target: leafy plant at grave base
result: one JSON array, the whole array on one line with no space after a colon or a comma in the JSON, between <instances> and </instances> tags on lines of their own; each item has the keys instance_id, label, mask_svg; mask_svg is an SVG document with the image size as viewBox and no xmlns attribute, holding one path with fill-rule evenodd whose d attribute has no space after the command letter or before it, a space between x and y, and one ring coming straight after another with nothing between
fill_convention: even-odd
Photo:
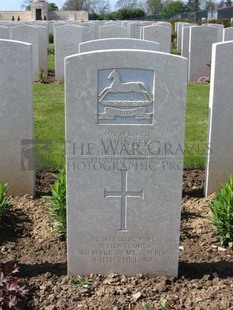
<instances>
[{"instance_id":1,"label":"leafy plant at grave base","mask_svg":"<svg viewBox=\"0 0 233 310\"><path fill-rule=\"evenodd\" d=\"M8 185L1 182L0 183L0 220L3 215L6 209L10 202L10 197L8 197L6 196L8 188Z\"/></svg>"},{"instance_id":2,"label":"leafy plant at grave base","mask_svg":"<svg viewBox=\"0 0 233 310\"><path fill-rule=\"evenodd\" d=\"M45 84L48 82L47 79L47 77L44 70L42 69L40 69L38 75L38 81Z\"/></svg>"},{"instance_id":3,"label":"leafy plant at grave base","mask_svg":"<svg viewBox=\"0 0 233 310\"><path fill-rule=\"evenodd\" d=\"M160 309L162 310L166 310L167 304L167 300L166 299L162 299L160 302Z\"/></svg>"},{"instance_id":4,"label":"leafy plant at grave base","mask_svg":"<svg viewBox=\"0 0 233 310\"><path fill-rule=\"evenodd\" d=\"M177 55L181 55L181 53L177 48L176 44L173 42L171 48L171 54Z\"/></svg>"},{"instance_id":5,"label":"leafy plant at grave base","mask_svg":"<svg viewBox=\"0 0 233 310\"><path fill-rule=\"evenodd\" d=\"M61 237L67 236L66 235L66 180L65 169L62 169L58 176L54 176L56 177L56 181L51 187L52 196L43 196L48 200L49 204L49 212L52 217L55 221L54 228L54 230L58 232Z\"/></svg>"},{"instance_id":6,"label":"leafy plant at grave base","mask_svg":"<svg viewBox=\"0 0 233 310\"><path fill-rule=\"evenodd\" d=\"M93 284L93 280L91 279L87 279L84 277L79 275L72 281L72 285L77 286L91 286Z\"/></svg>"},{"instance_id":7,"label":"leafy plant at grave base","mask_svg":"<svg viewBox=\"0 0 233 310\"><path fill-rule=\"evenodd\" d=\"M228 181L217 194L216 198L210 206L211 215L208 219L212 222L213 228L219 235L219 240L220 238L221 245L226 246L233 247L233 176L231 176Z\"/></svg>"},{"instance_id":8,"label":"leafy plant at grave base","mask_svg":"<svg viewBox=\"0 0 233 310\"><path fill-rule=\"evenodd\" d=\"M144 303L143 306L143 310L151 310L151 309L149 305Z\"/></svg>"},{"instance_id":9,"label":"leafy plant at grave base","mask_svg":"<svg viewBox=\"0 0 233 310\"><path fill-rule=\"evenodd\" d=\"M55 55L55 50L54 46L50 46L52 47L48 47L47 51L48 55Z\"/></svg>"},{"instance_id":10,"label":"leafy plant at grave base","mask_svg":"<svg viewBox=\"0 0 233 310\"><path fill-rule=\"evenodd\" d=\"M28 282L24 279L20 279L14 275L19 272L19 268L17 265L15 261L9 261L9 262L1 264L0 267L0 309L10 309L14 307L21 301L27 298L27 297L29 293L28 286Z\"/></svg>"}]
</instances>

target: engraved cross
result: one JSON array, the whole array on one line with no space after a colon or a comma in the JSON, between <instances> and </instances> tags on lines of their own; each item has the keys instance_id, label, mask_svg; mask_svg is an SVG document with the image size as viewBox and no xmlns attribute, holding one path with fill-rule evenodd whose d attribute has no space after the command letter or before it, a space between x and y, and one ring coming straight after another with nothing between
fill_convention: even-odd
<instances>
[{"instance_id":1,"label":"engraved cross","mask_svg":"<svg viewBox=\"0 0 233 310\"><path fill-rule=\"evenodd\" d=\"M121 198L121 220L120 231L128 231L127 228L127 198L133 197L137 197L143 199L144 192L143 189L140 191L127 191L127 176L128 170L120 170L121 172L121 190L119 191L108 191L104 189L104 196L105 200L107 198L117 197Z\"/></svg>"}]
</instances>

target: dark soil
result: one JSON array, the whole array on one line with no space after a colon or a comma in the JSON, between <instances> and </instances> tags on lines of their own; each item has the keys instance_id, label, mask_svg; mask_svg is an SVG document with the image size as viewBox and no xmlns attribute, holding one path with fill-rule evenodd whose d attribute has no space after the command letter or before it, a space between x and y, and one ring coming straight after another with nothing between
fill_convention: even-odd
<instances>
[{"instance_id":1,"label":"dark soil","mask_svg":"<svg viewBox=\"0 0 233 310\"><path fill-rule=\"evenodd\" d=\"M33 199L29 197L16 197L4 217L4 225L0 229L0 246L3 263L15 258L19 263L20 269L19 276L28 279L31 289L31 295L24 305L14 308L25 310L30 309L41 310L72 309L70 310L87 309L131 310L161 309L161 302L167 301L165 309L211 309L215 310L224 309L233 309L233 250L222 248L215 237L210 224L206 217L209 213L208 207L214 196L203 198L203 192L204 170L199 170L184 170L183 194L181 210L182 214L181 224L179 277L160 277L148 278L139 274L133 277L119 276L113 273L107 276L91 274L86 275L86 279L93 279L93 285L72 285L73 278L66 276L66 244L52 231L53 223L48 214L45 200L41 198ZM37 195L49 194L50 185L54 180L51 171L45 171L37 175Z\"/></svg>"}]
</instances>

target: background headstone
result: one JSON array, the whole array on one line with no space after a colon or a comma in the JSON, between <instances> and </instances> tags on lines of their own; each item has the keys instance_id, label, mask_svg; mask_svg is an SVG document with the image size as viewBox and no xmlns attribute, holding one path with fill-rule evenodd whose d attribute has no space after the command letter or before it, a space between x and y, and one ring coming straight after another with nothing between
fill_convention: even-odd
<instances>
[{"instance_id":1,"label":"background headstone","mask_svg":"<svg viewBox=\"0 0 233 310\"><path fill-rule=\"evenodd\" d=\"M127 36L127 28L122 26L109 24L110 25L107 25L99 27L99 37L100 39L107 38L126 38Z\"/></svg>"},{"instance_id":2,"label":"background headstone","mask_svg":"<svg viewBox=\"0 0 233 310\"><path fill-rule=\"evenodd\" d=\"M102 39L80 43L79 48L79 52L86 52L98 50L115 49L138 49L156 51L160 51L160 45L159 43L146 40L133 39L129 38L114 38L110 39Z\"/></svg>"},{"instance_id":3,"label":"background headstone","mask_svg":"<svg viewBox=\"0 0 233 310\"><path fill-rule=\"evenodd\" d=\"M214 27L192 26L194 27L190 27L189 50L189 55L188 78L189 81L197 81L200 77L205 76L210 76L211 53L212 49L212 44L218 42L218 29Z\"/></svg>"},{"instance_id":4,"label":"background headstone","mask_svg":"<svg viewBox=\"0 0 233 310\"><path fill-rule=\"evenodd\" d=\"M37 81L39 70L39 35L38 28L31 26L25 25L21 25L19 26L13 27L11 28L11 32L10 39L18 41L20 41L32 44L32 48L33 66L33 79Z\"/></svg>"},{"instance_id":5,"label":"background headstone","mask_svg":"<svg viewBox=\"0 0 233 310\"><path fill-rule=\"evenodd\" d=\"M34 153L33 116L32 77L32 45L25 43L7 40L0 40L0 94L0 122L1 126L0 145L1 145L0 152L0 181L9 184L9 194L22 196L26 194L34 196Z\"/></svg>"},{"instance_id":6,"label":"background headstone","mask_svg":"<svg viewBox=\"0 0 233 310\"><path fill-rule=\"evenodd\" d=\"M79 45L83 40L83 27L68 25L55 27L54 43L55 41L55 78L58 80L63 80L64 78L64 61L65 57L79 52Z\"/></svg>"},{"instance_id":7,"label":"background headstone","mask_svg":"<svg viewBox=\"0 0 233 310\"><path fill-rule=\"evenodd\" d=\"M153 25L149 26L145 26L141 28L142 34L142 39L156 42L160 44L160 50L161 52L170 53L171 47L171 28L166 26L156 25Z\"/></svg>"},{"instance_id":8,"label":"background headstone","mask_svg":"<svg viewBox=\"0 0 233 310\"><path fill-rule=\"evenodd\" d=\"M222 185L227 182L228 178L233 174L233 136L231 128L232 128L233 112L233 89L232 85L233 75L233 42L225 42L223 43L218 43L213 45L211 68L211 85L210 90L209 113L208 138L208 151L206 163L205 195L207 196L220 189Z\"/></svg>"},{"instance_id":9,"label":"background headstone","mask_svg":"<svg viewBox=\"0 0 233 310\"><path fill-rule=\"evenodd\" d=\"M0 39L9 39L10 33L10 29L8 27L0 26Z\"/></svg>"},{"instance_id":10,"label":"background headstone","mask_svg":"<svg viewBox=\"0 0 233 310\"><path fill-rule=\"evenodd\" d=\"M231 27L223 29L223 41L229 41L233 40L233 27Z\"/></svg>"}]
</instances>

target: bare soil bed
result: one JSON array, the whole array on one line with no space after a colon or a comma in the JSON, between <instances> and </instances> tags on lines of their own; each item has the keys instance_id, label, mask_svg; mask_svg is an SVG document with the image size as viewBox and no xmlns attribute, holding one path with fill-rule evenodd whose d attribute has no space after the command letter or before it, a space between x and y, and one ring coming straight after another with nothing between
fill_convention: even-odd
<instances>
[{"instance_id":1,"label":"bare soil bed","mask_svg":"<svg viewBox=\"0 0 233 310\"><path fill-rule=\"evenodd\" d=\"M93 284L89 286L76 286L72 285L73 278L66 276L66 244L64 240L60 240L52 230L53 223L46 211L47 207L43 198L33 199L29 197L15 197L11 206L4 217L4 225L0 227L0 249L3 263L13 259L18 261L20 268L19 276L25 278L29 281L31 292L29 299L15 309L55 310L66 309L74 310L83 309L135 310L152 309L161 309L161 300L167 300L166 309L225 309L233 309L233 250L222 248L215 237L210 224L206 217L209 213L208 205L214 197L203 198L203 190L204 170L190 170L184 172L183 195L181 209L182 215L181 224L179 277L159 277L149 278L139 274L133 277L119 276L113 273L107 276L92 274L85 277L93 280ZM49 193L49 185L54 179L49 170L37 175L37 197Z\"/></svg>"}]
</instances>

